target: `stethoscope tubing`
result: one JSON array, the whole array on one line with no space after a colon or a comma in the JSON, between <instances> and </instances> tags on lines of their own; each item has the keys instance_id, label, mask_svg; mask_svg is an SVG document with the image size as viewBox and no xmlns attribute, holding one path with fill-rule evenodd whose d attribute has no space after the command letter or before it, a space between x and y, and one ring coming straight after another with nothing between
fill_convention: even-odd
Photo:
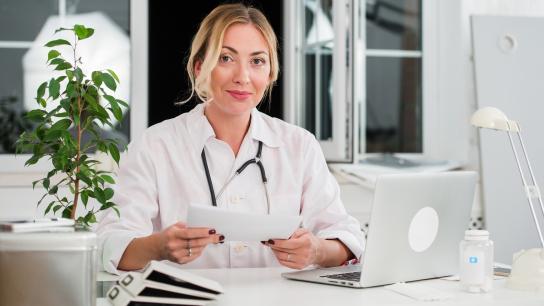
<instances>
[{"instance_id":1,"label":"stethoscope tubing","mask_svg":"<svg viewBox=\"0 0 544 306\"><path fill-rule=\"evenodd\" d=\"M236 177L242 173L248 166L254 163L259 167L260 172L262 181L264 186L266 199L267 203L267 213L270 214L270 198L269 191L267 186L267 182L268 182L265 170L261 160L262 147L263 145L262 141L259 141L258 150L256 157L247 161L235 171L235 172L229 179L225 185L221 188L216 197L214 190L209 169L207 162L204 147L201 154L201 156L204 167L207 181L213 206L217 206L217 201L221 196L226 189L234 179Z\"/></svg>"}]
</instances>

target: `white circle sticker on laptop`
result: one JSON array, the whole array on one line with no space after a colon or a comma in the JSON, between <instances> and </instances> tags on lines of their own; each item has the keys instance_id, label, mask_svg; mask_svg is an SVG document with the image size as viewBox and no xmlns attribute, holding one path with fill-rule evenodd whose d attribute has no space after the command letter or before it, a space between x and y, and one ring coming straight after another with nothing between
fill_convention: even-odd
<instances>
[{"instance_id":1,"label":"white circle sticker on laptop","mask_svg":"<svg viewBox=\"0 0 544 306\"><path fill-rule=\"evenodd\" d=\"M439 218L436 210L431 207L427 206L419 210L413 217L409 227L408 237L410 246L415 252L422 252L429 248L432 244L437 236L439 224Z\"/></svg>"}]
</instances>

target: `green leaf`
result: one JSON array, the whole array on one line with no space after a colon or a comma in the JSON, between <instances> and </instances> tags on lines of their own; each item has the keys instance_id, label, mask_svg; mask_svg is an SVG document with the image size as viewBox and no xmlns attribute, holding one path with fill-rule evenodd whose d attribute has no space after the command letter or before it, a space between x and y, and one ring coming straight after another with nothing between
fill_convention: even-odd
<instances>
[{"instance_id":1,"label":"green leaf","mask_svg":"<svg viewBox=\"0 0 544 306\"><path fill-rule=\"evenodd\" d=\"M75 70L74 68L74 74L76 78L76 80L80 83L82 82L84 75L81 69L80 68L76 68Z\"/></svg>"},{"instance_id":2,"label":"green leaf","mask_svg":"<svg viewBox=\"0 0 544 306\"><path fill-rule=\"evenodd\" d=\"M69 70L66 70L65 72L69 80L72 80L73 79L74 75L73 71Z\"/></svg>"},{"instance_id":3,"label":"green leaf","mask_svg":"<svg viewBox=\"0 0 544 306\"><path fill-rule=\"evenodd\" d=\"M88 176L81 172L80 172L78 173L77 173L76 177L83 181L84 182L89 186L93 185L92 184L92 181Z\"/></svg>"},{"instance_id":4,"label":"green leaf","mask_svg":"<svg viewBox=\"0 0 544 306\"><path fill-rule=\"evenodd\" d=\"M50 180L48 178L44 178L46 179L43 179L42 184L45 189L49 189L50 184Z\"/></svg>"},{"instance_id":5,"label":"green leaf","mask_svg":"<svg viewBox=\"0 0 544 306\"><path fill-rule=\"evenodd\" d=\"M35 186L39 181L40 183L41 179L39 180L33 181L32 184L33 189L35 189Z\"/></svg>"},{"instance_id":6,"label":"green leaf","mask_svg":"<svg viewBox=\"0 0 544 306\"><path fill-rule=\"evenodd\" d=\"M59 82L59 83L66 79L66 76L61 76L56 78L57 82Z\"/></svg>"},{"instance_id":7,"label":"green leaf","mask_svg":"<svg viewBox=\"0 0 544 306\"><path fill-rule=\"evenodd\" d=\"M118 99L116 99L117 103L120 104L126 108L128 108L128 103L122 100Z\"/></svg>"},{"instance_id":8,"label":"green leaf","mask_svg":"<svg viewBox=\"0 0 544 306\"><path fill-rule=\"evenodd\" d=\"M55 58L48 64L51 65L57 65L67 62L64 59L60 58Z\"/></svg>"},{"instance_id":9,"label":"green leaf","mask_svg":"<svg viewBox=\"0 0 544 306\"><path fill-rule=\"evenodd\" d=\"M80 25L76 24L74 27L74 31L76 34L79 40L81 40L85 39L89 37L94 33L94 29L90 28L86 28L84 25Z\"/></svg>"},{"instance_id":10,"label":"green leaf","mask_svg":"<svg viewBox=\"0 0 544 306\"><path fill-rule=\"evenodd\" d=\"M115 81L113 77L109 74L107 73L103 73L102 75L102 79L105 84L110 90L115 91L117 86Z\"/></svg>"},{"instance_id":11,"label":"green leaf","mask_svg":"<svg viewBox=\"0 0 544 306\"><path fill-rule=\"evenodd\" d=\"M67 112L69 113L70 111L70 100L68 99L62 99L60 102L61 107Z\"/></svg>"},{"instance_id":12,"label":"green leaf","mask_svg":"<svg viewBox=\"0 0 544 306\"><path fill-rule=\"evenodd\" d=\"M105 204L106 202L106 197L104 191L100 188L98 187L94 189L94 193L95 197L99 203Z\"/></svg>"},{"instance_id":13,"label":"green leaf","mask_svg":"<svg viewBox=\"0 0 544 306\"><path fill-rule=\"evenodd\" d=\"M115 181L111 176L107 175L102 175L101 178L108 183L113 184L115 184Z\"/></svg>"},{"instance_id":14,"label":"green leaf","mask_svg":"<svg viewBox=\"0 0 544 306\"><path fill-rule=\"evenodd\" d=\"M70 42L66 41L68 40L60 39L56 39L58 40L54 40L50 41L46 44L44 45L47 47L52 47L60 45L67 45L71 46Z\"/></svg>"},{"instance_id":15,"label":"green leaf","mask_svg":"<svg viewBox=\"0 0 544 306\"><path fill-rule=\"evenodd\" d=\"M87 93L84 95L84 99L88 102L93 106L96 108L97 103L98 104L95 98L91 95Z\"/></svg>"},{"instance_id":16,"label":"green leaf","mask_svg":"<svg viewBox=\"0 0 544 306\"><path fill-rule=\"evenodd\" d=\"M67 62L64 62L60 64L54 69L57 70L64 70L72 68L72 65L71 64Z\"/></svg>"},{"instance_id":17,"label":"green leaf","mask_svg":"<svg viewBox=\"0 0 544 306\"><path fill-rule=\"evenodd\" d=\"M60 84L56 79L52 78L51 79L49 82L49 96L53 98L53 100L58 98L60 89Z\"/></svg>"},{"instance_id":18,"label":"green leaf","mask_svg":"<svg viewBox=\"0 0 544 306\"><path fill-rule=\"evenodd\" d=\"M51 195L56 194L58 190L58 186L56 185L54 186L53 186L50 188L48 193Z\"/></svg>"},{"instance_id":19,"label":"green leaf","mask_svg":"<svg viewBox=\"0 0 544 306\"><path fill-rule=\"evenodd\" d=\"M42 122L43 119L47 113L46 111L39 109L34 109L26 114L25 117L25 118L35 122Z\"/></svg>"},{"instance_id":20,"label":"green leaf","mask_svg":"<svg viewBox=\"0 0 544 306\"><path fill-rule=\"evenodd\" d=\"M110 101L111 109L111 110L115 118L119 121L121 121L123 116L122 110L121 109L117 103L118 102L114 100L114 103L111 103Z\"/></svg>"},{"instance_id":21,"label":"green leaf","mask_svg":"<svg viewBox=\"0 0 544 306\"><path fill-rule=\"evenodd\" d=\"M59 112L61 113L57 113L53 116L56 117L61 118L65 117L69 117L69 113L67 112Z\"/></svg>"},{"instance_id":22,"label":"green leaf","mask_svg":"<svg viewBox=\"0 0 544 306\"><path fill-rule=\"evenodd\" d=\"M87 192L85 191L84 190L81 194L81 197L82 201L86 207L89 198Z\"/></svg>"},{"instance_id":23,"label":"green leaf","mask_svg":"<svg viewBox=\"0 0 544 306\"><path fill-rule=\"evenodd\" d=\"M25 163L25 166L29 166L37 163L41 157L44 157L42 156L32 156L32 157L28 159Z\"/></svg>"},{"instance_id":24,"label":"green leaf","mask_svg":"<svg viewBox=\"0 0 544 306\"><path fill-rule=\"evenodd\" d=\"M102 73L99 71L93 71L92 74L92 79L96 86L100 87L100 86L102 83Z\"/></svg>"},{"instance_id":25,"label":"green leaf","mask_svg":"<svg viewBox=\"0 0 544 306\"><path fill-rule=\"evenodd\" d=\"M64 131L62 130L50 130L46 132L44 137L44 141L53 141L58 139L62 136Z\"/></svg>"},{"instance_id":26,"label":"green leaf","mask_svg":"<svg viewBox=\"0 0 544 306\"><path fill-rule=\"evenodd\" d=\"M89 220L88 218L88 223L95 223L97 222L95 214L90 213Z\"/></svg>"},{"instance_id":27,"label":"green leaf","mask_svg":"<svg viewBox=\"0 0 544 306\"><path fill-rule=\"evenodd\" d=\"M56 213L61 207L62 209L62 205L58 204L59 205L55 205L53 208L53 212Z\"/></svg>"},{"instance_id":28,"label":"green leaf","mask_svg":"<svg viewBox=\"0 0 544 306\"><path fill-rule=\"evenodd\" d=\"M118 82L116 83L120 83L119 77L116 74L113 70L109 69L106 70L113 76L113 78Z\"/></svg>"},{"instance_id":29,"label":"green leaf","mask_svg":"<svg viewBox=\"0 0 544 306\"><path fill-rule=\"evenodd\" d=\"M40 99L39 97L38 102L43 108L46 108L47 104L45 99L41 98Z\"/></svg>"},{"instance_id":30,"label":"green leaf","mask_svg":"<svg viewBox=\"0 0 544 306\"><path fill-rule=\"evenodd\" d=\"M71 217L71 213L72 211L73 205L70 205L70 206L64 209L62 213L62 217L65 218L69 218Z\"/></svg>"},{"instance_id":31,"label":"green leaf","mask_svg":"<svg viewBox=\"0 0 544 306\"><path fill-rule=\"evenodd\" d=\"M49 171L47 175L47 178L51 178L53 176L57 173L57 170L53 169L54 170Z\"/></svg>"},{"instance_id":32,"label":"green leaf","mask_svg":"<svg viewBox=\"0 0 544 306\"><path fill-rule=\"evenodd\" d=\"M50 130L68 130L68 129L72 123L73 122L69 119L63 119L56 122L56 123L51 126Z\"/></svg>"},{"instance_id":33,"label":"green leaf","mask_svg":"<svg viewBox=\"0 0 544 306\"><path fill-rule=\"evenodd\" d=\"M74 83L75 83L74 81L70 81L66 86L66 92L68 96L68 97L73 98L78 96L78 93L75 87Z\"/></svg>"},{"instance_id":34,"label":"green leaf","mask_svg":"<svg viewBox=\"0 0 544 306\"><path fill-rule=\"evenodd\" d=\"M49 211L50 211L52 207L55 202L56 201L53 201L49 203L44 213L45 216Z\"/></svg>"},{"instance_id":35,"label":"green leaf","mask_svg":"<svg viewBox=\"0 0 544 306\"><path fill-rule=\"evenodd\" d=\"M46 61L50 61L50 60L55 58L59 56L61 53L59 51L55 50L50 50L48 53L48 60Z\"/></svg>"},{"instance_id":36,"label":"green leaf","mask_svg":"<svg viewBox=\"0 0 544 306\"><path fill-rule=\"evenodd\" d=\"M45 90L47 86L47 82L43 82L39 87L37 91L37 99L42 98L43 98L44 94L45 94Z\"/></svg>"},{"instance_id":37,"label":"green leaf","mask_svg":"<svg viewBox=\"0 0 544 306\"><path fill-rule=\"evenodd\" d=\"M104 191L105 199L108 200L112 198L114 194L114 192L112 188L106 188Z\"/></svg>"},{"instance_id":38,"label":"green leaf","mask_svg":"<svg viewBox=\"0 0 544 306\"><path fill-rule=\"evenodd\" d=\"M119 165L119 161L120 157L119 151L117 147L114 143L110 143L108 147L109 147L109 151L111 155L115 161L117 165Z\"/></svg>"}]
</instances>

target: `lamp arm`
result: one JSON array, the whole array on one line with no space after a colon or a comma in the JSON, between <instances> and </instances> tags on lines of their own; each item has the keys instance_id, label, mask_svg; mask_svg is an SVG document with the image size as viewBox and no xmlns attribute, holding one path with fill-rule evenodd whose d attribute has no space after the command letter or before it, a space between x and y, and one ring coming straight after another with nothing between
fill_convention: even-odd
<instances>
[{"instance_id":1,"label":"lamp arm","mask_svg":"<svg viewBox=\"0 0 544 306\"><path fill-rule=\"evenodd\" d=\"M526 194L530 207L530 208L535 224L540 240L542 247L544 247L544 239L534 207L532 200L534 193L530 191L536 189L538 198L540 202L542 208L542 202L539 191L533 176L534 185L528 186L527 182L524 175L520 162L517 151L514 144L510 131L507 132L509 139L510 143L515 157L518 168ZM520 133L518 130L518 136L522 145L523 150L526 163L528 164L531 175L533 175L527 155L525 151Z\"/></svg>"},{"instance_id":2,"label":"lamp arm","mask_svg":"<svg viewBox=\"0 0 544 306\"><path fill-rule=\"evenodd\" d=\"M527 151L525 148L524 142L521 133L521 129L518 133L518 137L521 145L523 154L524 154L525 158L529 171L534 188L532 191L534 196L538 199L543 216L544 216L544 206L542 200L540 189L537 183L530 161L528 157Z\"/></svg>"}]
</instances>

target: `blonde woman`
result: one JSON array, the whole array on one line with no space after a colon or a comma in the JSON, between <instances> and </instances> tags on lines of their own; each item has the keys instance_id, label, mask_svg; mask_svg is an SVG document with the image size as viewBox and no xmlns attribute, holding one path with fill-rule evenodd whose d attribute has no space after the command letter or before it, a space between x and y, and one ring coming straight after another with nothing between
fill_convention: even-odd
<instances>
[{"instance_id":1,"label":"blonde woman","mask_svg":"<svg viewBox=\"0 0 544 306\"><path fill-rule=\"evenodd\" d=\"M150 127L139 140L131 143L127 154L122 160L114 199L122 213L119 220L115 214L106 215L98 227L104 268L109 271L140 269L151 260L171 260L189 268L205 268L283 266L300 269L310 265L337 266L362 255L363 239L359 223L347 214L340 199L338 186L328 169L319 145L314 136L305 130L261 113L255 108L270 91L278 76L279 69L276 36L264 15L257 9L240 4L226 4L215 8L202 22L194 38L187 67L193 93L203 102L190 112ZM266 242L224 242L225 237L211 228L188 228L185 223L189 203L205 203L232 210L259 213L302 215L303 227L286 240L270 240ZM248 161L253 161L233 179L234 173Z\"/></svg>"}]
</instances>

